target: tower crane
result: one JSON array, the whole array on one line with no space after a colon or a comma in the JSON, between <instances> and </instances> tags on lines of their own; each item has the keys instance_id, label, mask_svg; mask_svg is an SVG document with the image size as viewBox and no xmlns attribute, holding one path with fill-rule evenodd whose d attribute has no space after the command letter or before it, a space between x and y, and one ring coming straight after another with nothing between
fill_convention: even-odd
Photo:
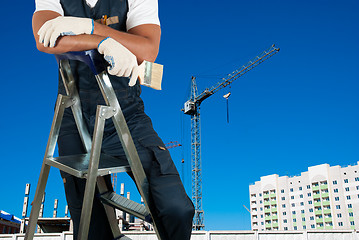
<instances>
[{"instance_id":1,"label":"tower crane","mask_svg":"<svg viewBox=\"0 0 359 240\"><path fill-rule=\"evenodd\" d=\"M192 77L191 82L191 95L189 100L185 102L183 112L186 114L191 116L191 153L192 185L192 200L195 207L195 213L193 223L193 230L200 230L204 229L204 212L202 208L202 178L201 167L202 163L201 154L200 110L200 106L203 101L217 92L231 84L234 81L240 77L277 53L280 50L273 45L269 48L243 66L229 74L216 84L200 93L198 91L195 77Z\"/></svg>"}]
</instances>

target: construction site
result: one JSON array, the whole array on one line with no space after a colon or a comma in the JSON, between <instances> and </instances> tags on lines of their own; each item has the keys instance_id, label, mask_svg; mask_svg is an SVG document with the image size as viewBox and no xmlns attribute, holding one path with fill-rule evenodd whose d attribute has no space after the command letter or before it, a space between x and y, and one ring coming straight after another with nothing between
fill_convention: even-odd
<instances>
[{"instance_id":1,"label":"construction site","mask_svg":"<svg viewBox=\"0 0 359 240\"><path fill-rule=\"evenodd\" d=\"M283 212L276 213L282 204L274 200L279 199L279 190L275 183L279 181L270 179L271 183L263 183L262 186L250 191L250 209L244 206L252 216L251 231L205 231L205 212L202 206L202 187L201 120L200 107L205 100L230 85L239 78L279 52L279 48L274 45L239 68L227 75L214 85L206 88L203 92L198 91L195 77L191 78L190 96L181 110L184 114L189 115L191 119L191 173L192 199L195 209L195 215L193 221L193 231L191 240L208 240L265 240L285 239L308 240L359 240L359 234L354 227L358 224L354 222L358 216L359 209L358 205L359 201L355 200L350 206L349 212L351 224L345 225L336 222L332 223L325 220L326 225L320 220L323 216L331 221L333 215L339 214L334 211L334 206L327 205L325 201L329 203L332 198L340 198L328 194L328 182L332 181L333 177L342 175L340 181L344 178L345 183L349 183L347 172L355 172L351 177L353 182L358 182L357 172L359 172L358 165L350 170L346 169L332 176L319 174L328 170L318 168L307 184L313 184L313 192L308 193L310 202L314 199L316 208L315 215L317 220L312 223L311 228L306 228L304 215L302 210L303 227L299 228L295 222L289 230L286 224L278 223L278 216L281 223ZM64 217L58 217L58 199L55 198L52 217L44 217L45 192L41 195L37 192L34 200L30 200L30 184L26 184L22 214L21 219L3 211L1 215L1 229L0 240L10 239L14 240L29 239L26 232L33 231L31 238L36 239L48 239L59 240L72 239L73 224L66 205ZM145 208L147 199L141 198L141 203L137 203L131 200L131 192L125 192L125 186L121 182L119 190L104 198L103 202L116 209L113 223L128 237L134 240L149 240L160 239L155 226L149 222L146 216L148 212ZM45 154L45 164L67 171L75 175L89 177L87 167L92 158L80 157L81 167L77 166L64 159L52 157L55 145L51 142L54 138L51 134L47 151L53 152ZM135 168L127 163L120 166L115 165L105 158L99 162L98 174L112 174L112 188L117 189L118 174ZM178 141L172 141L166 144L166 148L170 149L183 146ZM230 91L222 97L227 101L227 122L229 122L228 101L231 93ZM33 202L31 212L35 211L36 216L28 214L29 202ZM355 198L359 197L359 186L354 192L350 192ZM40 177L39 184L43 191L46 184ZM320 196L318 189L323 189L323 199L314 196ZM321 207L325 208L325 216L321 211ZM260 199L261 204L256 200L263 197L264 203ZM34 206L39 211L37 216ZM324 184L319 188L317 183ZM307 185L307 189L311 189L311 185ZM296 205L292 203L292 210ZM265 212L265 226L263 216ZM323 205L317 205L323 201ZM274 205L268 209L268 205ZM293 216L295 221L295 210ZM28 225L35 222L37 224ZM332 183L336 184L337 180Z\"/></svg>"},{"instance_id":2,"label":"construction site","mask_svg":"<svg viewBox=\"0 0 359 240\"><path fill-rule=\"evenodd\" d=\"M2 83L0 129L1 182L0 187L0 240L112 240L310 240L359 240L359 101L358 42L359 2L355 0L334 1L187 1L178 2L150 0L35 0L22 2L15 8L13 2L4 1L1 44L6 62L0 65ZM151 14L154 18L150 21L139 10L136 23L146 26L128 28L137 4L144 6L151 2L160 5ZM92 46L68 51L56 48L72 37ZM67 12L73 4L85 9L81 16L74 12ZM118 64L120 52L131 59L130 63ZM49 20L44 10L61 14ZM113 75L115 66L122 68ZM84 31L76 30L84 25Z\"/></svg>"}]
</instances>

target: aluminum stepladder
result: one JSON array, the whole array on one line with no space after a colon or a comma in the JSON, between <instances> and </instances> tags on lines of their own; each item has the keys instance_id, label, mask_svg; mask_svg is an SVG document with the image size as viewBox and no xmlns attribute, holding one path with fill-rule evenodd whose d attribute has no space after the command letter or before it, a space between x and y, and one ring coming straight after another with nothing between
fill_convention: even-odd
<instances>
[{"instance_id":1,"label":"aluminum stepladder","mask_svg":"<svg viewBox=\"0 0 359 240\"><path fill-rule=\"evenodd\" d=\"M121 235L116 219L114 207L147 221L152 221L158 240L166 240L164 230L155 213L150 211L151 201L149 194L149 185L122 111L106 71L106 65L101 55L95 50L80 52L72 52L55 55L67 94L67 96L59 94L56 102L55 111L36 191L33 202L27 230L25 236L25 240L33 240L42 198L45 190L50 168L55 167L74 176L87 179L86 184L78 236L77 240L86 240L88 236L92 206L96 185L100 194L100 198L103 203L115 238ZM97 105L96 120L92 139L84 123L81 110L81 104L75 81L71 72L69 60L78 60L87 64L95 76L107 106ZM59 157L53 157L64 112L66 107L71 107L82 142L87 154ZM108 190L103 176L112 173L125 172L131 171L138 189L144 201L144 206ZM119 159L101 153L101 150L105 120L111 117L126 155L127 159Z\"/></svg>"}]
</instances>

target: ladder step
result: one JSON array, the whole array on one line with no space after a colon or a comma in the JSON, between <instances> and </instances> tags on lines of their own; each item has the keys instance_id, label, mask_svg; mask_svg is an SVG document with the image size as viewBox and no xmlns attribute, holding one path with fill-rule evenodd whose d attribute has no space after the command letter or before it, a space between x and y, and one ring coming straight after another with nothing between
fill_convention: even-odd
<instances>
[{"instance_id":1,"label":"ladder step","mask_svg":"<svg viewBox=\"0 0 359 240\"><path fill-rule=\"evenodd\" d=\"M86 154L82 154L58 157L50 157L45 159L45 163L50 166L56 167L57 168L74 176L81 178L86 178L87 176L89 161L90 157L90 153ZM101 154L98 169L98 176L102 176L113 173L122 172L126 172L130 171L130 167L127 160L124 158L116 158L105 154Z\"/></svg>"},{"instance_id":2,"label":"ladder step","mask_svg":"<svg viewBox=\"0 0 359 240\"><path fill-rule=\"evenodd\" d=\"M148 221L149 219L148 217L149 213L144 205L138 203L124 197L113 192L108 192L106 193L105 193L100 196L100 200L105 204L109 205L113 207L121 210L125 212L133 215L136 217L140 218L140 219Z\"/></svg>"}]
</instances>

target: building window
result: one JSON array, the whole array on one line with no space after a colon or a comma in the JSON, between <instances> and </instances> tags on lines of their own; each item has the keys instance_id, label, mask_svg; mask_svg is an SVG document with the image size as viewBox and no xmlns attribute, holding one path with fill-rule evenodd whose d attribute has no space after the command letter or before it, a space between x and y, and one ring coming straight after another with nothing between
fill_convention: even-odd
<instances>
[{"instance_id":1,"label":"building window","mask_svg":"<svg viewBox=\"0 0 359 240\"><path fill-rule=\"evenodd\" d=\"M340 226L343 226L343 222L338 222L339 227Z\"/></svg>"},{"instance_id":2,"label":"building window","mask_svg":"<svg viewBox=\"0 0 359 240\"><path fill-rule=\"evenodd\" d=\"M286 205L284 204L282 204L282 208L286 208Z\"/></svg>"},{"instance_id":3,"label":"building window","mask_svg":"<svg viewBox=\"0 0 359 240\"><path fill-rule=\"evenodd\" d=\"M303 216L302 221L305 222L305 218Z\"/></svg>"},{"instance_id":4,"label":"building window","mask_svg":"<svg viewBox=\"0 0 359 240\"><path fill-rule=\"evenodd\" d=\"M313 224L311 224L311 228L314 229L315 227L315 225Z\"/></svg>"},{"instance_id":5,"label":"building window","mask_svg":"<svg viewBox=\"0 0 359 240\"><path fill-rule=\"evenodd\" d=\"M284 227L284 230L288 230L288 227Z\"/></svg>"},{"instance_id":6,"label":"building window","mask_svg":"<svg viewBox=\"0 0 359 240\"><path fill-rule=\"evenodd\" d=\"M286 215L286 212L283 212L283 215Z\"/></svg>"},{"instance_id":7,"label":"building window","mask_svg":"<svg viewBox=\"0 0 359 240\"><path fill-rule=\"evenodd\" d=\"M301 193L300 198L303 198L303 195Z\"/></svg>"},{"instance_id":8,"label":"building window","mask_svg":"<svg viewBox=\"0 0 359 240\"><path fill-rule=\"evenodd\" d=\"M311 195L311 193L308 193L308 197L312 196Z\"/></svg>"},{"instance_id":9,"label":"building window","mask_svg":"<svg viewBox=\"0 0 359 240\"><path fill-rule=\"evenodd\" d=\"M300 205L303 206L304 206L304 202L301 202Z\"/></svg>"},{"instance_id":10,"label":"building window","mask_svg":"<svg viewBox=\"0 0 359 240\"><path fill-rule=\"evenodd\" d=\"M283 190L282 188L281 193L284 193L284 189Z\"/></svg>"},{"instance_id":11,"label":"building window","mask_svg":"<svg viewBox=\"0 0 359 240\"><path fill-rule=\"evenodd\" d=\"M303 210L301 210L301 212L303 215L305 211Z\"/></svg>"},{"instance_id":12,"label":"building window","mask_svg":"<svg viewBox=\"0 0 359 240\"><path fill-rule=\"evenodd\" d=\"M355 181L359 181L359 177L357 177L356 176Z\"/></svg>"},{"instance_id":13,"label":"building window","mask_svg":"<svg viewBox=\"0 0 359 240\"><path fill-rule=\"evenodd\" d=\"M345 190L348 191L349 191L349 187L346 187Z\"/></svg>"},{"instance_id":14,"label":"building window","mask_svg":"<svg viewBox=\"0 0 359 240\"><path fill-rule=\"evenodd\" d=\"M293 188L290 188L290 192L293 192Z\"/></svg>"},{"instance_id":15,"label":"building window","mask_svg":"<svg viewBox=\"0 0 359 240\"><path fill-rule=\"evenodd\" d=\"M309 199L308 204L312 204L312 200L310 200Z\"/></svg>"},{"instance_id":16,"label":"building window","mask_svg":"<svg viewBox=\"0 0 359 240\"><path fill-rule=\"evenodd\" d=\"M334 180L333 183L333 185L336 185L337 184L337 180Z\"/></svg>"},{"instance_id":17,"label":"building window","mask_svg":"<svg viewBox=\"0 0 359 240\"><path fill-rule=\"evenodd\" d=\"M337 214L338 218L341 218L343 216L341 215L343 214L339 213Z\"/></svg>"},{"instance_id":18,"label":"building window","mask_svg":"<svg viewBox=\"0 0 359 240\"><path fill-rule=\"evenodd\" d=\"M352 198L349 196L350 195L346 196L347 200L350 200Z\"/></svg>"},{"instance_id":19,"label":"building window","mask_svg":"<svg viewBox=\"0 0 359 240\"><path fill-rule=\"evenodd\" d=\"M310 220L314 220L314 216L310 216Z\"/></svg>"},{"instance_id":20,"label":"building window","mask_svg":"<svg viewBox=\"0 0 359 240\"><path fill-rule=\"evenodd\" d=\"M291 199L294 199L294 196L291 196Z\"/></svg>"},{"instance_id":21,"label":"building window","mask_svg":"<svg viewBox=\"0 0 359 240\"><path fill-rule=\"evenodd\" d=\"M337 193L338 193L338 189L334 189L334 192Z\"/></svg>"},{"instance_id":22,"label":"building window","mask_svg":"<svg viewBox=\"0 0 359 240\"><path fill-rule=\"evenodd\" d=\"M303 225L303 229L306 229L306 227L307 226Z\"/></svg>"},{"instance_id":23,"label":"building window","mask_svg":"<svg viewBox=\"0 0 359 240\"><path fill-rule=\"evenodd\" d=\"M339 201L339 197L335 197L335 201Z\"/></svg>"},{"instance_id":24,"label":"building window","mask_svg":"<svg viewBox=\"0 0 359 240\"><path fill-rule=\"evenodd\" d=\"M260 207L260 211L263 211L263 209L264 208Z\"/></svg>"},{"instance_id":25,"label":"building window","mask_svg":"<svg viewBox=\"0 0 359 240\"><path fill-rule=\"evenodd\" d=\"M349 215L351 217L353 217L353 212L350 212Z\"/></svg>"},{"instance_id":26,"label":"building window","mask_svg":"<svg viewBox=\"0 0 359 240\"><path fill-rule=\"evenodd\" d=\"M294 230L297 230L297 226L294 226Z\"/></svg>"},{"instance_id":27,"label":"building window","mask_svg":"<svg viewBox=\"0 0 359 240\"><path fill-rule=\"evenodd\" d=\"M295 215L296 213L296 211L292 211L292 214Z\"/></svg>"},{"instance_id":28,"label":"building window","mask_svg":"<svg viewBox=\"0 0 359 240\"><path fill-rule=\"evenodd\" d=\"M285 219L284 218L283 223L287 223L287 219Z\"/></svg>"},{"instance_id":29,"label":"building window","mask_svg":"<svg viewBox=\"0 0 359 240\"><path fill-rule=\"evenodd\" d=\"M260 204L262 204L262 200L260 200Z\"/></svg>"},{"instance_id":30,"label":"building window","mask_svg":"<svg viewBox=\"0 0 359 240\"><path fill-rule=\"evenodd\" d=\"M352 208L352 204L348 204L348 208Z\"/></svg>"},{"instance_id":31,"label":"building window","mask_svg":"<svg viewBox=\"0 0 359 240\"><path fill-rule=\"evenodd\" d=\"M302 187L299 187L299 190L302 190Z\"/></svg>"},{"instance_id":32,"label":"building window","mask_svg":"<svg viewBox=\"0 0 359 240\"><path fill-rule=\"evenodd\" d=\"M295 207L295 203L292 203L291 206L294 207Z\"/></svg>"},{"instance_id":33,"label":"building window","mask_svg":"<svg viewBox=\"0 0 359 240\"><path fill-rule=\"evenodd\" d=\"M264 222L261 222L261 225L264 225Z\"/></svg>"},{"instance_id":34,"label":"building window","mask_svg":"<svg viewBox=\"0 0 359 240\"><path fill-rule=\"evenodd\" d=\"M313 212L313 208L311 208L310 207L309 212Z\"/></svg>"},{"instance_id":35,"label":"building window","mask_svg":"<svg viewBox=\"0 0 359 240\"><path fill-rule=\"evenodd\" d=\"M348 179L344 179L344 183L348 183Z\"/></svg>"},{"instance_id":36,"label":"building window","mask_svg":"<svg viewBox=\"0 0 359 240\"><path fill-rule=\"evenodd\" d=\"M336 205L336 209L340 209L340 205Z\"/></svg>"},{"instance_id":37,"label":"building window","mask_svg":"<svg viewBox=\"0 0 359 240\"><path fill-rule=\"evenodd\" d=\"M285 197L282 197L282 200L285 200Z\"/></svg>"},{"instance_id":38,"label":"building window","mask_svg":"<svg viewBox=\"0 0 359 240\"><path fill-rule=\"evenodd\" d=\"M356 189L359 190L359 186L356 186Z\"/></svg>"},{"instance_id":39,"label":"building window","mask_svg":"<svg viewBox=\"0 0 359 240\"><path fill-rule=\"evenodd\" d=\"M307 185L307 189L310 189L310 185Z\"/></svg>"},{"instance_id":40,"label":"building window","mask_svg":"<svg viewBox=\"0 0 359 240\"><path fill-rule=\"evenodd\" d=\"M262 195L262 193L259 193L260 198Z\"/></svg>"},{"instance_id":41,"label":"building window","mask_svg":"<svg viewBox=\"0 0 359 240\"><path fill-rule=\"evenodd\" d=\"M350 221L350 225L354 226L355 225L354 221Z\"/></svg>"}]
</instances>

